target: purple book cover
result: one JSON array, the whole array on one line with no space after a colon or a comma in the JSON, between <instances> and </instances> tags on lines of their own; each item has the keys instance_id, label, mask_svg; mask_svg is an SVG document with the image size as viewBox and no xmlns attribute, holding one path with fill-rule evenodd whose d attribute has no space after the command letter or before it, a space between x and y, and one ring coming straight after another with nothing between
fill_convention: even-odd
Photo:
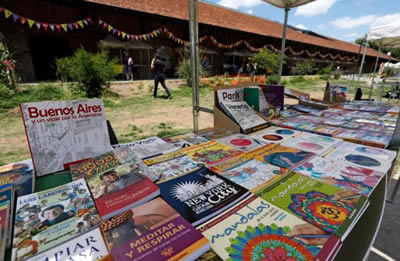
<instances>
[{"instance_id":1,"label":"purple book cover","mask_svg":"<svg viewBox=\"0 0 400 261\"><path fill-rule=\"evenodd\" d=\"M268 103L272 105L274 106L272 107L278 108L278 107L282 110L283 110L284 102L284 86L278 85L260 85L260 87L263 91L264 95L265 96Z\"/></svg>"}]
</instances>

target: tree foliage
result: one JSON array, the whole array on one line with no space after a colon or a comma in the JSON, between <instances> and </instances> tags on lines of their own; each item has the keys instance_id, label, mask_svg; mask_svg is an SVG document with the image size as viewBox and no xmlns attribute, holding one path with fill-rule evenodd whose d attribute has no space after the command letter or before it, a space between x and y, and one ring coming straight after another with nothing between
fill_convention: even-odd
<instances>
[{"instance_id":1,"label":"tree foliage","mask_svg":"<svg viewBox=\"0 0 400 261\"><path fill-rule=\"evenodd\" d=\"M187 85L187 86L191 87L192 85L192 75L191 64L189 59L182 59L177 66L176 71L176 75L180 78L185 80ZM202 76L203 72L201 64L199 63L198 67L200 76Z\"/></svg>"},{"instance_id":2,"label":"tree foliage","mask_svg":"<svg viewBox=\"0 0 400 261\"><path fill-rule=\"evenodd\" d=\"M307 75L312 73L315 65L314 61L308 60L303 60L298 62L297 62L294 68L294 70L295 74L300 75Z\"/></svg>"},{"instance_id":3,"label":"tree foliage","mask_svg":"<svg viewBox=\"0 0 400 261\"><path fill-rule=\"evenodd\" d=\"M256 54L251 58L252 63L257 63L257 70L261 71L264 73L277 73L279 69L280 56L279 53L274 52L268 49L263 49L263 50Z\"/></svg>"}]
</instances>

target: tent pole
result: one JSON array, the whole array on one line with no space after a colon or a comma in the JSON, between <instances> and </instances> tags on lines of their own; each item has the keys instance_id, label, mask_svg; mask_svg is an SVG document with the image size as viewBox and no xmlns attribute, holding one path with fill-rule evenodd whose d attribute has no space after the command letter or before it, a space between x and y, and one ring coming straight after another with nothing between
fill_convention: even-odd
<instances>
[{"instance_id":1,"label":"tent pole","mask_svg":"<svg viewBox=\"0 0 400 261\"><path fill-rule=\"evenodd\" d=\"M194 131L197 131L199 127L198 125L199 109L198 111L199 103L199 67L198 69L199 61L199 55L198 32L198 0L188 0L189 12L189 30L190 38L191 60L191 65L192 71L191 69L192 79L192 95L193 123L193 127Z\"/></svg>"},{"instance_id":2,"label":"tent pole","mask_svg":"<svg viewBox=\"0 0 400 261\"><path fill-rule=\"evenodd\" d=\"M285 14L283 30L282 40L281 45L280 60L279 73L278 84L280 84L283 70L284 55L285 51L286 37L287 25L288 19L288 15L290 8L285 8Z\"/></svg>"},{"instance_id":3,"label":"tent pole","mask_svg":"<svg viewBox=\"0 0 400 261\"><path fill-rule=\"evenodd\" d=\"M369 94L369 99L371 99L373 86L375 78L375 74L376 72L379 60L379 57L381 53L380 54L381 48L381 46L379 46L378 51L378 56L376 58L376 62L374 67L374 71L372 79L371 86Z\"/></svg>"},{"instance_id":4,"label":"tent pole","mask_svg":"<svg viewBox=\"0 0 400 261\"><path fill-rule=\"evenodd\" d=\"M362 72L365 59L367 50L368 48L368 40L366 40L366 44L365 45L362 59L361 63L358 77L357 81L358 81L359 83L360 79Z\"/></svg>"}]
</instances>

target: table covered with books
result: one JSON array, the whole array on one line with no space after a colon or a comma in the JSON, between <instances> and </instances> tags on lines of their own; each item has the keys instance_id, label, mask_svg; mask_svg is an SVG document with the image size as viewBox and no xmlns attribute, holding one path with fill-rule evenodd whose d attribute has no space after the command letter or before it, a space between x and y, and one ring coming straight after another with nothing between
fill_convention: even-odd
<instances>
[{"instance_id":1,"label":"table covered with books","mask_svg":"<svg viewBox=\"0 0 400 261\"><path fill-rule=\"evenodd\" d=\"M376 235L383 214L387 182L397 156L397 152L386 149L390 142L400 108L382 103L362 102L343 102L325 109L299 105L288 108L283 101L283 87L253 86L215 88L214 128L165 138L154 137L122 144L111 144L103 103L101 99L33 103L21 104L21 112L32 159L0 167L0 255L7 260L248 260L361 260L365 258Z\"/></svg>"}]
</instances>

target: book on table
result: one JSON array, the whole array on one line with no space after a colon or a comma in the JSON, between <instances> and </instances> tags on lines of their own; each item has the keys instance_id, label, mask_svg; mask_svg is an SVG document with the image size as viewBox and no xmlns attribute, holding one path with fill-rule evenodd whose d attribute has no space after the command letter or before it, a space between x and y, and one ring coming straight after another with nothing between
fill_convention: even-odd
<instances>
[{"instance_id":1,"label":"book on table","mask_svg":"<svg viewBox=\"0 0 400 261\"><path fill-rule=\"evenodd\" d=\"M107 245L114 259L120 261L151 260L194 260L210 249L210 245L207 239L189 223L161 198L158 197L154 199L105 221L100 226Z\"/></svg>"},{"instance_id":2,"label":"book on table","mask_svg":"<svg viewBox=\"0 0 400 261\"><path fill-rule=\"evenodd\" d=\"M264 95L264 94L259 86L251 86L249 87L245 87L244 90L244 101L248 104L256 111L258 112L266 118L269 118L269 116L274 116L274 113L269 113L271 108L273 112L275 111L273 107L270 108L270 107Z\"/></svg>"},{"instance_id":3,"label":"book on table","mask_svg":"<svg viewBox=\"0 0 400 261\"><path fill-rule=\"evenodd\" d=\"M250 136L254 138L264 144L273 143L274 143L278 144L291 139L296 136L301 134L302 132L290 129L277 127L272 126L267 128L251 134Z\"/></svg>"},{"instance_id":4,"label":"book on table","mask_svg":"<svg viewBox=\"0 0 400 261\"><path fill-rule=\"evenodd\" d=\"M229 136L236 133L235 131L226 129L210 128L205 128L207 129L203 129L196 132L196 134L209 140L214 140L228 136Z\"/></svg>"},{"instance_id":5,"label":"book on table","mask_svg":"<svg viewBox=\"0 0 400 261\"><path fill-rule=\"evenodd\" d=\"M222 138L216 140L217 142L222 143L237 149L244 152L253 150L262 146L262 143L247 135L241 134L235 134L230 136Z\"/></svg>"},{"instance_id":6,"label":"book on table","mask_svg":"<svg viewBox=\"0 0 400 261\"><path fill-rule=\"evenodd\" d=\"M104 220L121 213L133 207L141 204L159 195L159 189L150 179L151 174L145 165L135 153L133 148L121 148L121 149L111 152L102 155L91 159L91 160L71 165L71 174L73 180L84 178L87 182L100 215Z\"/></svg>"},{"instance_id":7,"label":"book on table","mask_svg":"<svg viewBox=\"0 0 400 261\"><path fill-rule=\"evenodd\" d=\"M90 158L112 150L108 132L103 101L100 99L88 99L86 100L50 101L20 104L20 108L36 175L41 176L63 170L70 163Z\"/></svg>"},{"instance_id":8,"label":"book on table","mask_svg":"<svg viewBox=\"0 0 400 261\"><path fill-rule=\"evenodd\" d=\"M232 88L230 89L223 89L217 90L217 93L218 103L221 103L226 101L231 102L243 101L244 99L244 88Z\"/></svg>"},{"instance_id":9,"label":"book on table","mask_svg":"<svg viewBox=\"0 0 400 261\"><path fill-rule=\"evenodd\" d=\"M14 217L14 212L15 212L14 208L16 199L15 191L13 188L12 184L7 183L5 184L1 184L0 182L0 205L5 203L9 206L7 208L9 213L8 214L8 220L12 221ZM6 229L4 232L6 236L6 240L5 245L6 249L7 249L11 248L12 244L12 240L13 222L9 222L8 221Z\"/></svg>"},{"instance_id":10,"label":"book on table","mask_svg":"<svg viewBox=\"0 0 400 261\"><path fill-rule=\"evenodd\" d=\"M35 181L33 166L32 161L33 160L29 159L5 165L0 167L0 184L5 184L9 183L13 185L13 188L15 192L16 196L22 196L27 194L31 194L34 191Z\"/></svg>"},{"instance_id":11,"label":"book on table","mask_svg":"<svg viewBox=\"0 0 400 261\"><path fill-rule=\"evenodd\" d=\"M7 238L9 236L12 234L8 234L9 229L9 224L11 220L9 217L10 211L10 201L8 200L3 200L1 201L0 202L0 256L4 258L6 248Z\"/></svg>"},{"instance_id":12,"label":"book on table","mask_svg":"<svg viewBox=\"0 0 400 261\"><path fill-rule=\"evenodd\" d=\"M342 142L342 140L320 135L309 133L304 133L292 139L281 144L283 146L294 148L305 151L317 154L318 155L322 155L333 148L339 146Z\"/></svg>"},{"instance_id":13,"label":"book on table","mask_svg":"<svg viewBox=\"0 0 400 261\"><path fill-rule=\"evenodd\" d=\"M161 195L166 201L170 205L181 215L194 226L199 224L226 210L249 194L248 190L206 168L201 169L193 172L159 184Z\"/></svg>"},{"instance_id":14,"label":"book on table","mask_svg":"<svg viewBox=\"0 0 400 261\"><path fill-rule=\"evenodd\" d=\"M201 136L197 135L193 133L187 133L185 134L184 134L163 138L163 140L171 144L180 149L181 148L189 147L195 145L203 143L208 141L209 140Z\"/></svg>"}]
</instances>

